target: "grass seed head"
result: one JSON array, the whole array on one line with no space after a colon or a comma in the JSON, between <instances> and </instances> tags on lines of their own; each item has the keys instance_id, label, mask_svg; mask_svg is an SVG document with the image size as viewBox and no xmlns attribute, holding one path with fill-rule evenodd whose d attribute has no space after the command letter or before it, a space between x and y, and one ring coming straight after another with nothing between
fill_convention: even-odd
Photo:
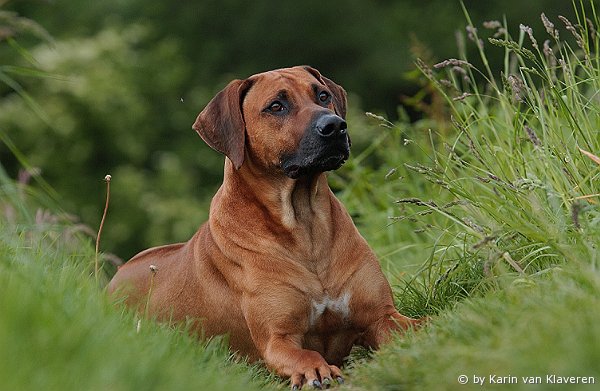
<instances>
[{"instance_id":1,"label":"grass seed head","mask_svg":"<svg viewBox=\"0 0 600 391\"><path fill-rule=\"evenodd\" d=\"M418 58L416 60L416 64L418 67L428 79L432 80L436 79L435 78L431 69L422 59Z\"/></svg>"},{"instance_id":2,"label":"grass seed head","mask_svg":"<svg viewBox=\"0 0 600 391\"><path fill-rule=\"evenodd\" d=\"M497 20L492 20L490 21L484 21L483 23L483 27L487 29L497 29L502 27L502 23Z\"/></svg>"},{"instance_id":3,"label":"grass seed head","mask_svg":"<svg viewBox=\"0 0 600 391\"><path fill-rule=\"evenodd\" d=\"M558 40L559 38L559 33L557 29L556 30L554 24L550 21L544 13L541 14L541 19L544 26L548 34L552 36L554 39Z\"/></svg>"},{"instance_id":4,"label":"grass seed head","mask_svg":"<svg viewBox=\"0 0 600 391\"><path fill-rule=\"evenodd\" d=\"M513 98L518 102L525 102L525 96L526 88L523 82L520 77L513 75L509 75L507 79L510 84L513 94Z\"/></svg>"},{"instance_id":5,"label":"grass seed head","mask_svg":"<svg viewBox=\"0 0 600 391\"><path fill-rule=\"evenodd\" d=\"M557 16L565 25L567 30L572 33L572 34L575 38L577 44L580 48L585 49L584 41L581 35L580 35L575 27L567 18L561 15Z\"/></svg>"},{"instance_id":6,"label":"grass seed head","mask_svg":"<svg viewBox=\"0 0 600 391\"><path fill-rule=\"evenodd\" d=\"M593 22L588 18L586 18L586 21L590 35L594 39L597 33L597 32Z\"/></svg>"},{"instance_id":7,"label":"grass seed head","mask_svg":"<svg viewBox=\"0 0 600 391\"><path fill-rule=\"evenodd\" d=\"M537 42L537 41L533 35L533 31L531 27L521 24L520 25L520 30L528 34L529 37L532 43L532 45L535 49L539 49Z\"/></svg>"},{"instance_id":8,"label":"grass seed head","mask_svg":"<svg viewBox=\"0 0 600 391\"><path fill-rule=\"evenodd\" d=\"M540 147L541 146L541 142L534 130L530 127L526 125L524 127L525 132L526 132L529 139L536 147Z\"/></svg>"},{"instance_id":9,"label":"grass seed head","mask_svg":"<svg viewBox=\"0 0 600 391\"><path fill-rule=\"evenodd\" d=\"M452 98L453 101L462 101L468 97L473 95L473 94L466 92L465 92L459 96Z\"/></svg>"},{"instance_id":10,"label":"grass seed head","mask_svg":"<svg viewBox=\"0 0 600 391\"><path fill-rule=\"evenodd\" d=\"M507 31L503 26L498 20L493 20L491 21L484 21L483 23L483 27L487 29L494 30L496 30L494 34L493 35L494 38L498 38L506 34Z\"/></svg>"},{"instance_id":11,"label":"grass seed head","mask_svg":"<svg viewBox=\"0 0 600 391\"><path fill-rule=\"evenodd\" d=\"M468 25L466 28L468 38L472 41L475 42L480 49L483 48L483 41L477 37L477 30L474 26Z\"/></svg>"},{"instance_id":12,"label":"grass seed head","mask_svg":"<svg viewBox=\"0 0 600 391\"><path fill-rule=\"evenodd\" d=\"M578 202L574 202L571 206L571 215L573 223L575 227L575 228L580 229L581 227L579 217L582 207L580 203Z\"/></svg>"},{"instance_id":13,"label":"grass seed head","mask_svg":"<svg viewBox=\"0 0 600 391\"><path fill-rule=\"evenodd\" d=\"M557 61L553 51L550 45L550 40L545 40L543 44L543 52L546 57L546 61L548 62L548 66L553 70L556 66Z\"/></svg>"},{"instance_id":14,"label":"grass seed head","mask_svg":"<svg viewBox=\"0 0 600 391\"><path fill-rule=\"evenodd\" d=\"M459 67L460 70L462 72L466 73L466 71L460 67L465 66L469 67L473 67L474 66L467 61L453 58L450 58L434 65L434 68L439 69L439 68L443 68L448 66Z\"/></svg>"}]
</instances>

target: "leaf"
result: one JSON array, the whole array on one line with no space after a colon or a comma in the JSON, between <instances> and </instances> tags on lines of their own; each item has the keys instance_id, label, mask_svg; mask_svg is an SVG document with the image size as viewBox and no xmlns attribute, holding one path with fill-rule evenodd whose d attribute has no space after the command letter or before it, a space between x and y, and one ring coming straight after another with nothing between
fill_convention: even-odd
<instances>
[{"instance_id":1,"label":"leaf","mask_svg":"<svg viewBox=\"0 0 600 391\"><path fill-rule=\"evenodd\" d=\"M29 63L33 66L38 66L38 64L34 57L25 49L21 46L12 38L8 38L7 41L10 46L22 57Z\"/></svg>"},{"instance_id":2,"label":"leaf","mask_svg":"<svg viewBox=\"0 0 600 391\"><path fill-rule=\"evenodd\" d=\"M600 165L600 157L597 156L587 151L580 148L578 148L582 153L591 159L596 163L599 165Z\"/></svg>"},{"instance_id":3,"label":"leaf","mask_svg":"<svg viewBox=\"0 0 600 391\"><path fill-rule=\"evenodd\" d=\"M50 127L53 127L52 122L41 107L23 88L18 82L7 75L0 70L0 81L7 85L20 95L21 97L32 110Z\"/></svg>"},{"instance_id":4,"label":"leaf","mask_svg":"<svg viewBox=\"0 0 600 391\"><path fill-rule=\"evenodd\" d=\"M8 73L21 76L40 78L49 78L64 81L70 80L67 77L51 73L34 68L17 66L8 65L0 66L0 72Z\"/></svg>"}]
</instances>

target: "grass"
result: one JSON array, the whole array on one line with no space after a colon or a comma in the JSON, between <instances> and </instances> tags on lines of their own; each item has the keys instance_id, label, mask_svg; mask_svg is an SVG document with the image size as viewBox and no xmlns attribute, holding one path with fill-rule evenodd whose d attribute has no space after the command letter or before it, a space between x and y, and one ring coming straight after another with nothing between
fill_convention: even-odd
<instances>
[{"instance_id":1,"label":"grass","mask_svg":"<svg viewBox=\"0 0 600 391\"><path fill-rule=\"evenodd\" d=\"M390 124L380 118L379 145L357 159L371 159L380 163L378 171L353 167L350 175L338 174L343 197L359 214L358 224L379 253L389 276L396 282L397 307L411 315L436 314L429 328L394 342L367 360L352 363L353 388L373 390L392 389L465 389L457 380L459 375L484 376L489 382L489 375L517 376L517 384L495 386L530 389L520 376L542 376L541 390L548 387L545 375L592 376L600 382L597 339L600 241L600 103L598 99L600 68L598 21L593 3L576 5L578 21L561 20L560 40L556 40L558 23L549 31L548 42L536 42L528 26L522 26L518 38L511 37L503 23L496 23L495 31L504 34L485 45L469 19L474 44L480 46L482 72L464 58L431 64L416 61L431 86L445 102L454 132L448 132L446 124L427 121L412 126ZM485 50L504 50L506 61L501 75L491 74ZM390 223L374 225L372 216Z\"/></svg>"},{"instance_id":2,"label":"grass","mask_svg":"<svg viewBox=\"0 0 600 391\"><path fill-rule=\"evenodd\" d=\"M121 310L110 301L94 277L94 248L91 238L85 236L65 216L49 212L41 207L46 202L33 194L27 195L29 188L11 183L4 175L0 175L0 206L4 212L0 222L0 309L0 355L3 359L0 366L1 390L117 390L150 389L165 390L213 389L250 390L276 388L267 384L273 378L263 368L234 362L221 340L201 342L188 336L184 329L160 325L148 320L139 321L132 313Z\"/></svg>"},{"instance_id":3,"label":"grass","mask_svg":"<svg viewBox=\"0 0 600 391\"><path fill-rule=\"evenodd\" d=\"M480 385L473 385L473 376L484 377L486 388L509 389L548 389L547 375L595 377L596 384L600 379L600 330L596 327L600 314L600 277L597 272L587 269L555 268L543 279L528 279L516 280L501 289L482 297L466 300L439 315L426 330L395 341L364 362L356 363L352 375L353 389L376 390L445 390L480 389ZM490 376L516 376L518 380L513 384L490 384ZM541 384L534 386L524 383L522 377L541 376ZM470 384L466 386L459 383L458 378L461 374L467 376ZM594 386L577 385L583 389L595 389Z\"/></svg>"},{"instance_id":4,"label":"grass","mask_svg":"<svg viewBox=\"0 0 600 391\"><path fill-rule=\"evenodd\" d=\"M426 119L413 124L403 121L394 124L374 115L364 118L353 114L349 122L371 128L370 133L354 137L355 143L368 145L330 178L360 229L380 257L384 269L393 284L399 309L408 315L432 315L431 324L423 330L400 337L376 353L355 353L345 368L349 382L341 388L360 390L474 389L473 377L516 376L517 383L487 386L514 389L548 388L546 375L591 376L600 383L600 270L600 130L600 39L595 26L600 25L592 4L575 4L579 20L546 22L547 40L534 41L536 36L524 25L514 39L500 22L487 35L501 34L486 43L467 17L474 45L479 45L481 72L465 58L428 65L424 60L417 62L435 99L446 101L445 121ZM94 251L91 239L32 188L12 182L0 174L0 357L11 357L0 366L1 389L281 389L287 386L263 368L234 361L220 340L201 342L189 337L184 330L142 320L138 331L136 316L110 302L94 279ZM485 50L505 50L505 61L502 75L491 74ZM524 383L523 376L540 376L543 382L537 386ZM459 375L467 375L467 386L458 383ZM570 387L588 389L595 387L581 384Z\"/></svg>"}]
</instances>

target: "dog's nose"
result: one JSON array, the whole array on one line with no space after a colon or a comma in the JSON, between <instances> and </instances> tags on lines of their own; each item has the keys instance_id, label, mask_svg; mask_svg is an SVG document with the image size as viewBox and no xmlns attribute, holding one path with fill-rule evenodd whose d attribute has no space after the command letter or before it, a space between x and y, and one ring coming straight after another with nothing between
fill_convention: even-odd
<instances>
[{"instance_id":1,"label":"dog's nose","mask_svg":"<svg viewBox=\"0 0 600 391\"><path fill-rule=\"evenodd\" d=\"M328 137L345 134L347 127L347 123L340 117L334 114L323 114L316 122L315 127L318 134L322 137Z\"/></svg>"}]
</instances>

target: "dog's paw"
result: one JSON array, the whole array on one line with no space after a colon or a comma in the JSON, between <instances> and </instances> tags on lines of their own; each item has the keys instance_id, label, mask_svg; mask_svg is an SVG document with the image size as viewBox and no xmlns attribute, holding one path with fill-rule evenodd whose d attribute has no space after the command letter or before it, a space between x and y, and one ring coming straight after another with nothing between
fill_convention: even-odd
<instances>
[{"instance_id":1,"label":"dog's paw","mask_svg":"<svg viewBox=\"0 0 600 391\"><path fill-rule=\"evenodd\" d=\"M333 365L329 365L322 357L319 353L312 351L305 351L299 359L290 379L292 391L296 391L300 389L305 385L314 389L329 389L334 383L334 378L341 385L344 381L340 369Z\"/></svg>"}]
</instances>

